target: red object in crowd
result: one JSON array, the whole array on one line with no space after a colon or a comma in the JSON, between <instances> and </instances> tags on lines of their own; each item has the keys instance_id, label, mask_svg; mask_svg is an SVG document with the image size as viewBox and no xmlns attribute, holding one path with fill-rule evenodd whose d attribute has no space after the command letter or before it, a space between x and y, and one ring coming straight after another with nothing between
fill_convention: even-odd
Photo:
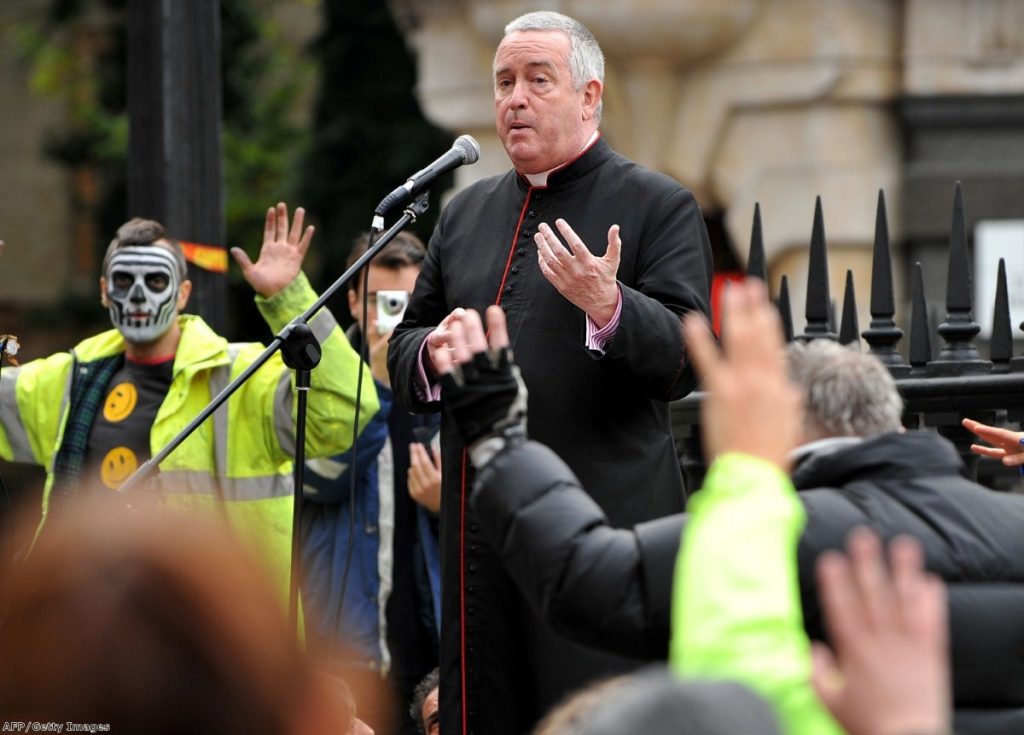
<instances>
[{"instance_id":1,"label":"red object in crowd","mask_svg":"<svg viewBox=\"0 0 1024 735\"><path fill-rule=\"evenodd\" d=\"M725 287L728 282L741 282L745 278L744 274L738 271L722 271L714 273L711 290L711 304L712 326L713 330L716 335L720 335L721 317L721 302Z\"/></svg>"}]
</instances>

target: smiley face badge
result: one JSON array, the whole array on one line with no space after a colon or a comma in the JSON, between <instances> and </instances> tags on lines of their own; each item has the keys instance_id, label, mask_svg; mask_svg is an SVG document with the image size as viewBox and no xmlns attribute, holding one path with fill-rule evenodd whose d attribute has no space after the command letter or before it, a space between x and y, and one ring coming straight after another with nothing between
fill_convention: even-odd
<instances>
[{"instance_id":1,"label":"smiley face badge","mask_svg":"<svg viewBox=\"0 0 1024 735\"><path fill-rule=\"evenodd\" d=\"M106 420L112 423L116 423L122 421L132 413L138 401L138 391L135 385L129 382L123 382L113 387L108 394L103 407L103 415Z\"/></svg>"},{"instance_id":2,"label":"smiley face badge","mask_svg":"<svg viewBox=\"0 0 1024 735\"><path fill-rule=\"evenodd\" d=\"M118 489L135 471L138 467L138 460L134 452L129 448L121 446L112 449L104 456L100 470L101 480L106 487L113 490Z\"/></svg>"}]
</instances>

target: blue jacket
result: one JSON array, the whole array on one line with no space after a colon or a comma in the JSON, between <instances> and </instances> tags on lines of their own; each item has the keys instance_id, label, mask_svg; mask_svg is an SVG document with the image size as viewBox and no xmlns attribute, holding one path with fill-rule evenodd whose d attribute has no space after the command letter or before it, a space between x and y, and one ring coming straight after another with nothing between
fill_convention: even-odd
<instances>
[{"instance_id":1,"label":"blue jacket","mask_svg":"<svg viewBox=\"0 0 1024 735\"><path fill-rule=\"evenodd\" d=\"M394 395L388 387L374 381L381 408L355 443L355 501L351 503L352 451L326 459L306 462L302 524L303 599L311 635L333 648L342 641L369 666L387 672L391 667L395 637L405 635L408 628L423 626L436 645L440 618L440 564L435 522L428 511L413 502L407 493L408 445L414 424L432 424L436 432L436 418L412 416L394 408ZM345 575L351 527L354 531L347 581ZM402 604L388 605L393 595ZM415 563L417 570L406 568Z\"/></svg>"}]
</instances>

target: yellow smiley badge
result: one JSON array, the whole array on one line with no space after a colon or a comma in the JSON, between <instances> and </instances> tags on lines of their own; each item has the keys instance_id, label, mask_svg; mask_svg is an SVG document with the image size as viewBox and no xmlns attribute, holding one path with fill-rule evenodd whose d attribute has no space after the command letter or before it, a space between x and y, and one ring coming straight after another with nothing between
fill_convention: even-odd
<instances>
[{"instance_id":1,"label":"yellow smiley badge","mask_svg":"<svg viewBox=\"0 0 1024 735\"><path fill-rule=\"evenodd\" d=\"M103 415L106 420L113 423L120 422L129 416L135 408L138 397L137 390L134 384L125 382L117 385L109 392L104 405Z\"/></svg>"},{"instance_id":2,"label":"yellow smiley badge","mask_svg":"<svg viewBox=\"0 0 1024 735\"><path fill-rule=\"evenodd\" d=\"M101 470L101 478L105 486L111 489L117 489L138 468L138 459L132 450L126 447L115 447L108 452L102 461Z\"/></svg>"}]
</instances>

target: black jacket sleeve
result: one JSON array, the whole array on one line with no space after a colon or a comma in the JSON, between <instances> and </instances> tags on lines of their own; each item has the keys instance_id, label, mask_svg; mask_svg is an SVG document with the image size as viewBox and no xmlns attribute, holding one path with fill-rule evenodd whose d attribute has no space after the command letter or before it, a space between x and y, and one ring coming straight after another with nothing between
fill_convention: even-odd
<instances>
[{"instance_id":1,"label":"black jacket sleeve","mask_svg":"<svg viewBox=\"0 0 1024 735\"><path fill-rule=\"evenodd\" d=\"M644 387L649 397L656 400L674 400L687 395L697 382L685 350L681 321L685 314L696 311L710 318L710 286L712 278L712 259L709 238L699 206L691 193L674 185L669 194L651 209L651 217L642 233L623 233L623 237L635 237L640 241L633 258L626 258L620 265L620 285L623 299L619 325L602 358L626 380Z\"/></svg>"},{"instance_id":2,"label":"black jacket sleeve","mask_svg":"<svg viewBox=\"0 0 1024 735\"><path fill-rule=\"evenodd\" d=\"M557 455L540 443L527 442L506 448L478 473L472 498L473 509L484 532L527 600L562 635L607 651L642 658L663 658L667 657L669 608L672 573L682 522L681 515L645 524L632 530L613 529L596 503L582 490L576 477Z\"/></svg>"},{"instance_id":3,"label":"black jacket sleeve","mask_svg":"<svg viewBox=\"0 0 1024 735\"><path fill-rule=\"evenodd\" d=\"M427 337L448 313L445 302L444 287L440 266L438 241L443 237L443 227L440 223L432 238L410 302L406 310L403 320L395 329L388 346L388 368L392 386L397 403L410 412L423 413L440 410L440 402L426 401L417 388L419 371L421 346Z\"/></svg>"}]
</instances>

